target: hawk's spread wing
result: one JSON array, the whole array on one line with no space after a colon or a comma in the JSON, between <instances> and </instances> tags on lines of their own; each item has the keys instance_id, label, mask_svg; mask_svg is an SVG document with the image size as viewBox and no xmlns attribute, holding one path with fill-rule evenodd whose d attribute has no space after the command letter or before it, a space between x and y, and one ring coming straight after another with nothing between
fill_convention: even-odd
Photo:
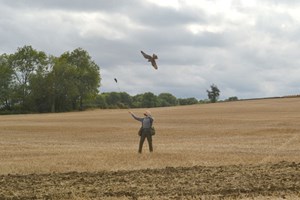
<instances>
[{"instance_id":1,"label":"hawk's spread wing","mask_svg":"<svg viewBox=\"0 0 300 200\"><path fill-rule=\"evenodd\" d=\"M144 58L148 59L152 59L152 57L151 56L147 54L142 51L141 52L144 57Z\"/></svg>"},{"instance_id":2,"label":"hawk's spread wing","mask_svg":"<svg viewBox=\"0 0 300 200\"><path fill-rule=\"evenodd\" d=\"M155 61L155 59L151 60L151 62L152 66L156 69L158 69L157 65Z\"/></svg>"}]
</instances>

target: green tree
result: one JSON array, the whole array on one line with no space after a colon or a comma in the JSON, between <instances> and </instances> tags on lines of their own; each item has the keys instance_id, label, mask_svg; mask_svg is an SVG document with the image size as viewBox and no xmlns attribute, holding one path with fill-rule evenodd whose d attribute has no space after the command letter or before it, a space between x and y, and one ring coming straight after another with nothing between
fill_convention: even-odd
<instances>
[{"instance_id":1,"label":"green tree","mask_svg":"<svg viewBox=\"0 0 300 200\"><path fill-rule=\"evenodd\" d=\"M178 104L178 101L176 97L169 93L162 93L158 95L159 100L160 104L160 106L164 106L162 107L169 106L174 106Z\"/></svg>"},{"instance_id":2,"label":"green tree","mask_svg":"<svg viewBox=\"0 0 300 200\"><path fill-rule=\"evenodd\" d=\"M143 95L144 94L138 94L132 97L132 107L137 108L138 108L142 107Z\"/></svg>"},{"instance_id":3,"label":"green tree","mask_svg":"<svg viewBox=\"0 0 300 200\"><path fill-rule=\"evenodd\" d=\"M100 83L100 69L85 50L80 48L76 49L70 53L66 52L57 58L53 56L47 56L44 52L38 51L29 46L25 46L18 49L16 53L9 55L0 55L0 110L11 108L15 113L24 112L53 112L68 111L76 109L84 110L84 105L93 106L99 91ZM130 96L122 95L123 99L130 103L128 100Z\"/></svg>"},{"instance_id":4,"label":"green tree","mask_svg":"<svg viewBox=\"0 0 300 200\"><path fill-rule=\"evenodd\" d=\"M212 103L218 102L217 101L220 94L220 91L216 85L213 84L210 86L211 88L210 92L209 90L207 90L208 96L208 97Z\"/></svg>"},{"instance_id":5,"label":"green tree","mask_svg":"<svg viewBox=\"0 0 300 200\"><path fill-rule=\"evenodd\" d=\"M74 110L75 105L73 104L76 104L79 93L77 85L77 76L76 67L68 63L68 61L64 58L57 58L59 59L55 59L53 68L49 76L51 100L51 110L56 112L69 111Z\"/></svg>"},{"instance_id":6,"label":"green tree","mask_svg":"<svg viewBox=\"0 0 300 200\"><path fill-rule=\"evenodd\" d=\"M116 92L112 92L110 93L106 93L105 98L107 103L110 109L111 108L118 108L118 105L122 104L121 103L121 97L120 93Z\"/></svg>"},{"instance_id":7,"label":"green tree","mask_svg":"<svg viewBox=\"0 0 300 200\"><path fill-rule=\"evenodd\" d=\"M0 109L4 109L6 110L11 108L12 86L13 82L13 75L14 71L13 70L8 64L8 57L6 54L2 54L1 56L0 54Z\"/></svg>"},{"instance_id":8,"label":"green tree","mask_svg":"<svg viewBox=\"0 0 300 200\"><path fill-rule=\"evenodd\" d=\"M93 98L95 99L99 91L98 89L100 86L101 77L100 76L100 69L98 65L93 61L92 61L90 56L87 51L84 50L80 48L76 48L72 53L67 52L62 55L61 58L66 58L66 59L70 65L75 66L76 72L76 79L75 83L78 89L79 94L78 95L77 99L79 102L79 106L80 110L83 110L83 101L89 98Z\"/></svg>"},{"instance_id":9,"label":"green tree","mask_svg":"<svg viewBox=\"0 0 300 200\"><path fill-rule=\"evenodd\" d=\"M121 92L120 94L121 104L120 103L119 108L128 108L132 107L132 98L129 94L125 92Z\"/></svg>"},{"instance_id":10,"label":"green tree","mask_svg":"<svg viewBox=\"0 0 300 200\"><path fill-rule=\"evenodd\" d=\"M107 105L106 99L104 94L98 94L95 100L95 103L96 107L104 109L108 108L108 103Z\"/></svg>"},{"instance_id":11,"label":"green tree","mask_svg":"<svg viewBox=\"0 0 300 200\"><path fill-rule=\"evenodd\" d=\"M158 105L158 100L157 96L150 92L147 92L143 94L142 102L141 103L141 107L146 108L157 107Z\"/></svg>"},{"instance_id":12,"label":"green tree","mask_svg":"<svg viewBox=\"0 0 300 200\"><path fill-rule=\"evenodd\" d=\"M48 65L43 67L38 68L35 73L30 75L29 80L30 100L29 102L30 110L34 112L49 112L53 111L54 113L54 110L52 110L52 105L54 109L53 101L54 97L53 80L51 73L53 70L54 61L55 57L51 56L49 56L47 61Z\"/></svg>"},{"instance_id":13,"label":"green tree","mask_svg":"<svg viewBox=\"0 0 300 200\"><path fill-rule=\"evenodd\" d=\"M29 103L30 111L37 112L48 112L50 111L50 107L51 105L49 101L50 99L48 86L49 84L47 81L47 76L41 71L40 71L35 74L31 75L29 79L30 84L29 85L30 93L29 97L30 99Z\"/></svg>"},{"instance_id":14,"label":"green tree","mask_svg":"<svg viewBox=\"0 0 300 200\"><path fill-rule=\"evenodd\" d=\"M178 99L179 103L179 105L188 105L197 104L198 102L198 100L197 99L192 97L193 98L182 98Z\"/></svg>"},{"instance_id":15,"label":"green tree","mask_svg":"<svg viewBox=\"0 0 300 200\"><path fill-rule=\"evenodd\" d=\"M238 101L238 97L234 96L233 97L229 97L226 101Z\"/></svg>"},{"instance_id":16,"label":"green tree","mask_svg":"<svg viewBox=\"0 0 300 200\"><path fill-rule=\"evenodd\" d=\"M29 110L28 103L28 97L30 93L29 86L29 79L31 75L35 73L38 69L43 68L47 65L47 57L45 53L41 51L38 51L34 49L30 46L25 46L23 47L18 49L16 53L9 56L9 66L13 68L14 72L14 76L16 83L16 97L20 102L22 105L22 109L25 110Z\"/></svg>"}]
</instances>

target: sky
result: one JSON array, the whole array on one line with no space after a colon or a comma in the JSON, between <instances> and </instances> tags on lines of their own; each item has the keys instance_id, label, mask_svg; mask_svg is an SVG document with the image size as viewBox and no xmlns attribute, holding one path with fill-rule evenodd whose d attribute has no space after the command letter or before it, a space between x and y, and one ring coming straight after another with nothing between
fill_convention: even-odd
<instances>
[{"instance_id":1,"label":"sky","mask_svg":"<svg viewBox=\"0 0 300 200\"><path fill-rule=\"evenodd\" d=\"M280 96L300 94L300 1L294 0L156 0L8 0L0 0L0 54L7 53L15 53L19 47L30 45L35 49L51 55L57 56L80 47L87 51L95 62L100 67L101 81L100 92L121 91L133 95L151 92L157 95L161 93L170 93L179 98L187 98L194 97L200 100L207 99L207 91L213 83L220 89L220 100L235 96L241 99ZM152 55L154 52L158 57L157 62L158 70L154 69L141 55L140 50ZM113 79L118 78L118 87Z\"/></svg>"}]
</instances>

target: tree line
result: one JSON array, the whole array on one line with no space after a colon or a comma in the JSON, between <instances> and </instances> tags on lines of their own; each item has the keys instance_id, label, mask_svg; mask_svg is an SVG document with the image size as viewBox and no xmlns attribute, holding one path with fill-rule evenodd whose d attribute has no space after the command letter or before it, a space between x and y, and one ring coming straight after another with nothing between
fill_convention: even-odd
<instances>
[{"instance_id":1,"label":"tree line","mask_svg":"<svg viewBox=\"0 0 300 200\"><path fill-rule=\"evenodd\" d=\"M197 104L199 101L195 98L177 98L169 93L163 93L156 95L151 92L147 92L142 94L138 94L133 96L130 95L125 92L111 92L107 93L98 94L95 100L90 102L91 103L86 105L89 107L106 108L141 108L162 107L182 105L186 105Z\"/></svg>"}]
</instances>

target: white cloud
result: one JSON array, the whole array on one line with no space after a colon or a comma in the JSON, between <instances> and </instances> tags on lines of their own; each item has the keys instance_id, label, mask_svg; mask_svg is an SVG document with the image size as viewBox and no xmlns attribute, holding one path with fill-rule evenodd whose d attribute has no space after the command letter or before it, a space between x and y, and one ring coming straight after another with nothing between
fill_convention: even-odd
<instances>
[{"instance_id":1,"label":"white cloud","mask_svg":"<svg viewBox=\"0 0 300 200\"><path fill-rule=\"evenodd\" d=\"M94 12L96 13L88 13L77 13L71 14L72 20L76 22L79 27L80 36L84 37L103 37L109 40L122 39L126 39L128 32L132 31L145 30L148 28L140 24L135 23L127 16L122 14L114 13L113 14Z\"/></svg>"},{"instance_id":2,"label":"white cloud","mask_svg":"<svg viewBox=\"0 0 300 200\"><path fill-rule=\"evenodd\" d=\"M196 34L204 32L219 33L223 32L224 29L222 27L211 25L203 25L193 24L189 24L191 25L187 25L187 29L193 33L194 34Z\"/></svg>"}]
</instances>

